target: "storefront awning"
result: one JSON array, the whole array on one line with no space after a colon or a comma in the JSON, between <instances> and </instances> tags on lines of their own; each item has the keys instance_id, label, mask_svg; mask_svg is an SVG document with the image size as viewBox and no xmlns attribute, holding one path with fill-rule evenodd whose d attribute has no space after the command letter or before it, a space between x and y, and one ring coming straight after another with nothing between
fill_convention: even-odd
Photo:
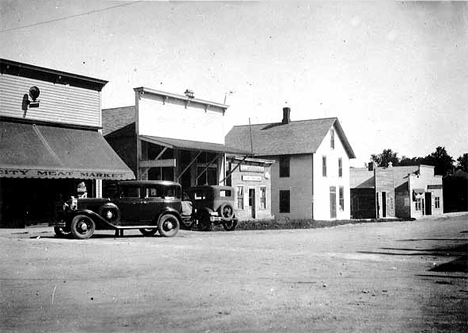
<instances>
[{"instance_id":1,"label":"storefront awning","mask_svg":"<svg viewBox=\"0 0 468 333\"><path fill-rule=\"evenodd\" d=\"M141 135L140 139L144 141L158 145L164 146L173 149L175 148L184 150L205 151L209 152L226 153L230 153L244 155L250 155L250 153L235 148L227 147L222 144L186 140L148 136Z\"/></svg>"},{"instance_id":2,"label":"storefront awning","mask_svg":"<svg viewBox=\"0 0 468 333\"><path fill-rule=\"evenodd\" d=\"M15 178L34 178L53 179L60 178L93 179L122 180L135 178L133 173L108 144L98 131L89 130L22 123L0 121L0 177Z\"/></svg>"}]
</instances>

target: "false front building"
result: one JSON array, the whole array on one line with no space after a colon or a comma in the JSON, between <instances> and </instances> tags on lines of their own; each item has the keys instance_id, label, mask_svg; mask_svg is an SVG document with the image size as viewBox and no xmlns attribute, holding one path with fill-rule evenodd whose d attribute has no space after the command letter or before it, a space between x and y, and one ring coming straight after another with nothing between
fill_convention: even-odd
<instances>
[{"instance_id":1,"label":"false front building","mask_svg":"<svg viewBox=\"0 0 468 333\"><path fill-rule=\"evenodd\" d=\"M107 109L102 110L103 122L103 132L106 139L122 158L134 171L138 179L161 180L169 180L178 182L185 188L197 185L214 185L225 184L226 176L226 153L243 153L239 150L226 147L224 143L224 114L229 106L223 104L202 100L194 97L193 92L187 91L185 95L181 95L150 89L144 87L134 88L135 96L135 105L126 107Z\"/></svg>"},{"instance_id":2,"label":"false front building","mask_svg":"<svg viewBox=\"0 0 468 333\"><path fill-rule=\"evenodd\" d=\"M112 149L100 134L101 124L101 90L107 82L97 79L3 59L0 60L0 227L20 227L39 222L47 222L54 216L54 203L77 195L77 185L86 187L88 196L101 196L101 180L121 180L134 178L133 173Z\"/></svg>"},{"instance_id":3,"label":"false front building","mask_svg":"<svg viewBox=\"0 0 468 333\"><path fill-rule=\"evenodd\" d=\"M436 215L444 213L442 176L434 174L434 166L422 165L416 166L374 167L372 163L366 168L351 168L351 190L352 212L353 218L386 218L390 217L407 218L419 218L425 215Z\"/></svg>"}]
</instances>

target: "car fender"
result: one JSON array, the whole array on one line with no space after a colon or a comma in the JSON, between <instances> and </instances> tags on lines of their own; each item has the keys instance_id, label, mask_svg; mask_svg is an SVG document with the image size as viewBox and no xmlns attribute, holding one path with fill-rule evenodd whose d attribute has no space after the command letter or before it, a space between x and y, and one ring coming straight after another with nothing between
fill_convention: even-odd
<instances>
[{"instance_id":1,"label":"car fender","mask_svg":"<svg viewBox=\"0 0 468 333\"><path fill-rule=\"evenodd\" d=\"M70 222L68 222L68 226L74 216L79 215L85 215L91 218L95 222L97 229L108 229L108 227L115 229L115 226L107 221L97 213L91 210L87 209L79 209L81 210L77 210L73 211L73 215L71 217Z\"/></svg>"},{"instance_id":2,"label":"car fender","mask_svg":"<svg viewBox=\"0 0 468 333\"><path fill-rule=\"evenodd\" d=\"M98 214L103 220L112 225L114 224L118 224L120 222L121 216L120 210L117 205L111 202L107 202L100 207L98 211ZM113 215L112 219L108 219L104 216L105 210L109 210L113 211Z\"/></svg>"},{"instance_id":3,"label":"car fender","mask_svg":"<svg viewBox=\"0 0 468 333\"><path fill-rule=\"evenodd\" d=\"M180 212L173 208L169 207L165 207L163 210L162 209L156 219L158 222L162 217L163 216L167 214L171 214L175 216L176 216L179 221L179 223L182 223L182 218L180 214Z\"/></svg>"}]
</instances>

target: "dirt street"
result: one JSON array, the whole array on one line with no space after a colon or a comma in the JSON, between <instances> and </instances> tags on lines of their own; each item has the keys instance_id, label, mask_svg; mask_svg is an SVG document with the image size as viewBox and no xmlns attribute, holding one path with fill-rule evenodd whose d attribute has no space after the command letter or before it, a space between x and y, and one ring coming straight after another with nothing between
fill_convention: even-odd
<instances>
[{"instance_id":1,"label":"dirt street","mask_svg":"<svg viewBox=\"0 0 468 333\"><path fill-rule=\"evenodd\" d=\"M468 332L468 278L467 273L468 215L457 215L448 217L407 222L360 224L321 229L304 230L211 232L181 231L175 238L143 237L137 231L129 232L122 238L115 238L113 232L98 232L93 238L84 241L55 238L51 227L0 230L0 332Z\"/></svg>"}]
</instances>

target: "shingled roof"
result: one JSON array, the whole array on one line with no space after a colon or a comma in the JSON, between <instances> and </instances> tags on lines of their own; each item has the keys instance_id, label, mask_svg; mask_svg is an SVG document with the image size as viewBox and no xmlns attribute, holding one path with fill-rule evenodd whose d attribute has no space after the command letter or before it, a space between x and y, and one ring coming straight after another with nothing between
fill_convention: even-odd
<instances>
[{"instance_id":1,"label":"shingled roof","mask_svg":"<svg viewBox=\"0 0 468 333\"><path fill-rule=\"evenodd\" d=\"M106 135L122 128L130 124L135 122L135 106L129 106L125 107L121 107L105 109L102 110L102 126L103 136L107 136Z\"/></svg>"},{"instance_id":2,"label":"shingled roof","mask_svg":"<svg viewBox=\"0 0 468 333\"><path fill-rule=\"evenodd\" d=\"M356 157L337 118L330 118L316 119L297 121L291 121L287 124L279 123L234 126L226 137L226 145L244 150L249 151L253 148L253 156L259 156L293 155L294 154L308 154L315 153L324 139L331 127L334 127L350 159Z\"/></svg>"}]
</instances>

